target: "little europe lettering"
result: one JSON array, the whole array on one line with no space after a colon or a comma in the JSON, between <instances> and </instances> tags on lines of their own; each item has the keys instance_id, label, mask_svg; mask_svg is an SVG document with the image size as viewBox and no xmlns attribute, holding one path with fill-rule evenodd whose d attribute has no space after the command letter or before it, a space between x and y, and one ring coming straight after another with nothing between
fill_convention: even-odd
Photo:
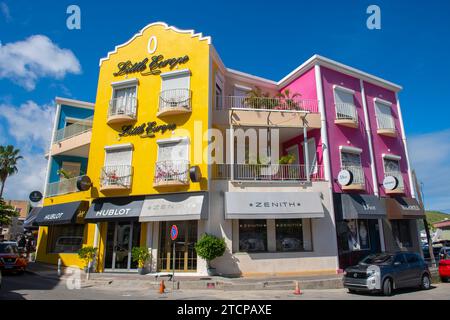
<instances>
[{"instance_id":1,"label":"little europe lettering","mask_svg":"<svg viewBox=\"0 0 450 320\"><path fill-rule=\"evenodd\" d=\"M113 74L115 76L120 76L128 74L136 73L140 72L142 76L153 75L158 75L161 73L161 69L169 66L171 70L177 66L181 64L186 64L189 60L189 56L186 55L182 57L165 59L163 55L159 55L151 57L151 61L148 65L149 58L145 58L139 62L133 63L129 60L125 62L120 62L118 65L118 71Z\"/></svg>"}]
</instances>

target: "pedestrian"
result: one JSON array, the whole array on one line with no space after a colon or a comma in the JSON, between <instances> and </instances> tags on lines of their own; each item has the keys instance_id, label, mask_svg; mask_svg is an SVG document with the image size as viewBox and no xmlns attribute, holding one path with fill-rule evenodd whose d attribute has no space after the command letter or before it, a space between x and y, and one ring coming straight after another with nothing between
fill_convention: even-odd
<instances>
[{"instance_id":1,"label":"pedestrian","mask_svg":"<svg viewBox=\"0 0 450 320\"><path fill-rule=\"evenodd\" d=\"M29 256L32 250L32 243L31 238L28 237L26 240L26 257L29 258Z\"/></svg>"}]
</instances>

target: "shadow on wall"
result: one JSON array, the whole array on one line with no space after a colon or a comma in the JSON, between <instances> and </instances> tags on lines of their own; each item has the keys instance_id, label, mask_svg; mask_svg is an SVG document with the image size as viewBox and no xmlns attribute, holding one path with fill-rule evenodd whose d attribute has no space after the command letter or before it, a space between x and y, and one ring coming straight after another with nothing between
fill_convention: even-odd
<instances>
[{"instance_id":1,"label":"shadow on wall","mask_svg":"<svg viewBox=\"0 0 450 320\"><path fill-rule=\"evenodd\" d=\"M229 249L227 248L223 256L215 259L212 263L211 262L212 267L216 268L219 275L221 276L233 278L242 276L242 272L239 268L239 259L231 253Z\"/></svg>"}]
</instances>

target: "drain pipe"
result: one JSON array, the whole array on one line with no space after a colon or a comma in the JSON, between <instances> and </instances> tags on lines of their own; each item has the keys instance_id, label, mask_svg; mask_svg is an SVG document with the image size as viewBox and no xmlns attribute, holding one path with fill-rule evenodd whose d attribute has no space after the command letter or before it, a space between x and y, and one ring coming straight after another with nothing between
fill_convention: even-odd
<instances>
[{"instance_id":1,"label":"drain pipe","mask_svg":"<svg viewBox=\"0 0 450 320\"><path fill-rule=\"evenodd\" d=\"M330 216L336 232L335 210L334 208L333 187L333 181L331 173L330 156L328 144L327 126L326 119L323 90L321 72L319 63L316 63L314 67L315 71L316 89L319 106L320 117L321 121L321 131L322 149L325 180L328 181L329 196L330 206ZM336 247L337 251L336 262L336 270L339 271L339 265L338 250L337 237L336 240Z\"/></svg>"}]
</instances>

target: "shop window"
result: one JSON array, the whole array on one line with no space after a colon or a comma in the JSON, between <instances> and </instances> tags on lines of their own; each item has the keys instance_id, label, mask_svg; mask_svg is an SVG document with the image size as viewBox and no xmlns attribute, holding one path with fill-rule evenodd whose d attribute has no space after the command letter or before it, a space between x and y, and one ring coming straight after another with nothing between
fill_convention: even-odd
<instances>
[{"instance_id":1,"label":"shop window","mask_svg":"<svg viewBox=\"0 0 450 320\"><path fill-rule=\"evenodd\" d=\"M366 250L370 250L371 246L369 234L369 225L368 220L358 220L355 219L351 220L346 220L338 222L338 234L339 248L344 252L348 252Z\"/></svg>"},{"instance_id":2,"label":"shop window","mask_svg":"<svg viewBox=\"0 0 450 320\"><path fill-rule=\"evenodd\" d=\"M394 238L400 248L407 247L412 247L412 242L410 229L410 225L408 220L391 220L392 230Z\"/></svg>"},{"instance_id":3,"label":"shop window","mask_svg":"<svg viewBox=\"0 0 450 320\"><path fill-rule=\"evenodd\" d=\"M311 250L311 241L310 228L307 228L306 225L307 220L297 219L279 219L275 220L276 232L276 250L282 252L308 251Z\"/></svg>"},{"instance_id":4,"label":"shop window","mask_svg":"<svg viewBox=\"0 0 450 320\"><path fill-rule=\"evenodd\" d=\"M239 220L239 252L267 252L267 220Z\"/></svg>"},{"instance_id":5,"label":"shop window","mask_svg":"<svg viewBox=\"0 0 450 320\"><path fill-rule=\"evenodd\" d=\"M77 253L79 249L81 249L83 243L84 229L84 225L65 225L61 226L50 226L48 229L48 242L47 253Z\"/></svg>"}]
</instances>

